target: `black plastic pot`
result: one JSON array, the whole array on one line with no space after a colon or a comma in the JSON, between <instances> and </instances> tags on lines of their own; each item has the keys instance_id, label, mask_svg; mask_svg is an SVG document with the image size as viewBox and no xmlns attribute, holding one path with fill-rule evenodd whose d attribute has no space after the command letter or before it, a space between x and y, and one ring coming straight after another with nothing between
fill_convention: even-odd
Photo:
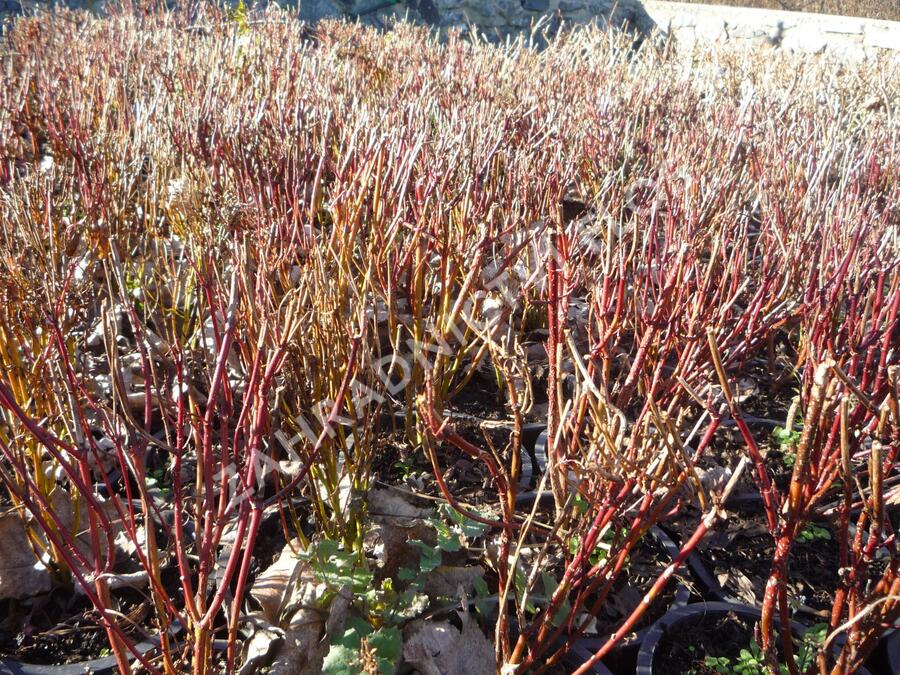
<instances>
[{"instance_id":1,"label":"black plastic pot","mask_svg":"<svg viewBox=\"0 0 900 675\"><path fill-rule=\"evenodd\" d=\"M582 665L591 656L590 654L584 655L579 652L577 653L573 650L569 650L562 659L562 663L571 673ZM510 637L512 644L518 639L520 635L518 623L514 614L515 610L510 618ZM587 672L593 675L614 675L604 664L600 663L590 668ZM556 642L551 652L563 646L566 638L562 637L556 641ZM474 611L474 602L470 602L470 611ZM515 603L510 602L510 607Z\"/></svg>"},{"instance_id":2,"label":"black plastic pot","mask_svg":"<svg viewBox=\"0 0 900 675\"><path fill-rule=\"evenodd\" d=\"M707 567L696 548L688 557L686 561L691 572L698 584L703 596L717 601L743 605L745 601L733 595L719 583ZM729 500L728 505L736 510L747 509L762 509L762 497L757 493L741 493ZM851 522L850 527L851 534L855 532L855 527ZM900 670L893 671L900 674Z\"/></svg>"},{"instance_id":3,"label":"black plastic pot","mask_svg":"<svg viewBox=\"0 0 900 675\"><path fill-rule=\"evenodd\" d=\"M571 652L574 658L578 659L578 663L582 663L595 654L607 641L607 637L582 638L573 645ZM654 624L647 626L624 637L612 652L618 658L627 653L633 653L639 648ZM649 534L664 547L670 560L675 558L679 552L679 548L669 536L659 528L655 526L650 529ZM690 589L682 583L676 581L675 596L667 612L670 612L687 605L690 598Z\"/></svg>"},{"instance_id":4,"label":"black plastic pot","mask_svg":"<svg viewBox=\"0 0 900 675\"><path fill-rule=\"evenodd\" d=\"M686 561L693 577L696 579L704 597L708 597L718 602L722 602L734 604L741 604L740 600L731 594L724 588L707 568L698 552L695 549L688 557Z\"/></svg>"},{"instance_id":5,"label":"black plastic pot","mask_svg":"<svg viewBox=\"0 0 900 675\"><path fill-rule=\"evenodd\" d=\"M688 567L696 580L704 598L710 598L715 601L741 605L745 605L745 601L732 594L720 584L713 574L706 566L698 550L695 548L686 560ZM737 494L729 500L728 505L736 511L745 511L763 508L763 501L759 493L753 492Z\"/></svg>"},{"instance_id":6,"label":"black plastic pot","mask_svg":"<svg viewBox=\"0 0 900 675\"><path fill-rule=\"evenodd\" d=\"M893 630L890 634L885 636L882 640L883 651L888 673L900 673L900 630Z\"/></svg>"},{"instance_id":7,"label":"black plastic pot","mask_svg":"<svg viewBox=\"0 0 900 675\"><path fill-rule=\"evenodd\" d=\"M82 662L60 665L42 665L25 663L14 659L0 658L0 675L84 675L88 672L92 675L113 675L118 672L117 663L115 656L109 656ZM146 641L138 644L134 647L141 655L146 655L159 647L160 643L159 637L153 637ZM225 651L227 647L227 640L213 640L212 647L214 651ZM182 630L178 628L174 634L179 634Z\"/></svg>"},{"instance_id":8,"label":"black plastic pot","mask_svg":"<svg viewBox=\"0 0 900 675\"><path fill-rule=\"evenodd\" d=\"M553 502L553 495L548 489L539 495L535 489L546 467L546 424L532 423L523 426L520 442L522 448L528 456L528 463L523 462L521 483L525 489L516 496L516 504L519 508L528 509L533 505L535 499L539 499L542 506L550 506Z\"/></svg>"},{"instance_id":9,"label":"black plastic pot","mask_svg":"<svg viewBox=\"0 0 900 675\"><path fill-rule=\"evenodd\" d=\"M534 475L540 475L545 470L547 459L546 449L547 441L546 426L540 428L534 436L534 445L523 443L532 459ZM572 657L579 664L587 660L606 642L606 638L583 638L575 643L571 650ZM648 533L664 547L670 560L675 558L679 552L679 546L659 527L653 526ZM650 625L625 637L617 646L616 651L635 651L651 627ZM690 589L682 583L677 583L674 600L670 609L681 607L687 604L690 597ZM534 490L517 495L517 505L522 506L532 503L537 496ZM553 496L548 490L540 495L541 501L552 502Z\"/></svg>"},{"instance_id":10,"label":"black plastic pot","mask_svg":"<svg viewBox=\"0 0 900 675\"><path fill-rule=\"evenodd\" d=\"M77 663L61 665L41 665L24 663L13 659L0 659L0 675L83 675L88 672L94 675L112 675L118 672L115 655L105 657ZM144 655L158 646L158 641L148 641L137 645L136 649Z\"/></svg>"},{"instance_id":11,"label":"black plastic pot","mask_svg":"<svg viewBox=\"0 0 900 675\"><path fill-rule=\"evenodd\" d=\"M552 494L548 489L538 495L535 488L546 468L547 461L546 452L546 424L528 424L523 428L521 445L526 452L530 460L528 464L523 465L522 479L529 488L516 496L516 505L521 508L529 508L538 497L542 506L550 506L554 500Z\"/></svg>"},{"instance_id":12,"label":"black plastic pot","mask_svg":"<svg viewBox=\"0 0 900 675\"><path fill-rule=\"evenodd\" d=\"M527 450L529 454L533 457L536 445L540 436L546 431L546 424L540 423L529 423L522 426L520 442L522 446Z\"/></svg>"},{"instance_id":13,"label":"black plastic pot","mask_svg":"<svg viewBox=\"0 0 900 675\"><path fill-rule=\"evenodd\" d=\"M536 473L542 473L547 463L547 454L546 450L547 442L547 435L546 426L544 426L535 437L535 441L532 447L530 445L532 460L535 464L536 468Z\"/></svg>"},{"instance_id":14,"label":"black plastic pot","mask_svg":"<svg viewBox=\"0 0 900 675\"><path fill-rule=\"evenodd\" d=\"M374 422L378 430L384 430L401 429L405 428L406 418L407 420L406 413L403 411L388 412L382 411L380 415L375 418Z\"/></svg>"},{"instance_id":15,"label":"black plastic pot","mask_svg":"<svg viewBox=\"0 0 900 675\"><path fill-rule=\"evenodd\" d=\"M671 632L682 636L703 619L723 617L731 613L750 621L758 621L762 618L760 609L743 604L720 602L710 602L708 603L694 603L671 611L655 623L648 632L638 651L636 675L655 675L659 671L654 670L655 659L659 657L657 650L664 636ZM790 628L795 637L801 635L806 627L792 620ZM872 675L864 668L857 671L857 675ZM748 641L753 636L748 635Z\"/></svg>"},{"instance_id":16,"label":"black plastic pot","mask_svg":"<svg viewBox=\"0 0 900 675\"><path fill-rule=\"evenodd\" d=\"M573 672L589 659L594 653L578 649L577 643L566 655L563 662L565 666ZM593 675L612 675L612 671L601 663L597 663L590 668L587 672Z\"/></svg>"}]
</instances>

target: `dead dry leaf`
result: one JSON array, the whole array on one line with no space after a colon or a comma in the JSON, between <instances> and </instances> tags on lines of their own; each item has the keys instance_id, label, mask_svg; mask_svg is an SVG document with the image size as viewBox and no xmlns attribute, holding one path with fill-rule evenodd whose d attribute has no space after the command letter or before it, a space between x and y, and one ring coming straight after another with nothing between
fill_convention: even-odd
<instances>
[{"instance_id":1,"label":"dead dry leaf","mask_svg":"<svg viewBox=\"0 0 900 675\"><path fill-rule=\"evenodd\" d=\"M293 551L290 544L286 545L275 562L260 574L255 581L250 591L250 596L260 604L263 616L274 625L279 625L283 611L297 591L304 571L308 572L308 565L295 555L296 545Z\"/></svg>"},{"instance_id":2,"label":"dead dry leaf","mask_svg":"<svg viewBox=\"0 0 900 675\"><path fill-rule=\"evenodd\" d=\"M271 663L284 641L285 637L285 631L269 622L259 613L247 615L246 619L252 631L251 637L245 641L242 650L242 664L237 675L251 675Z\"/></svg>"},{"instance_id":3,"label":"dead dry leaf","mask_svg":"<svg viewBox=\"0 0 900 675\"><path fill-rule=\"evenodd\" d=\"M430 598L443 597L457 597L460 586L467 595L473 594L476 580L484 577L484 569L476 566L460 566L440 565L426 576L423 590Z\"/></svg>"},{"instance_id":4,"label":"dead dry leaf","mask_svg":"<svg viewBox=\"0 0 900 675\"><path fill-rule=\"evenodd\" d=\"M0 580L0 599L20 599L51 591L52 585L50 575L45 565L37 560L28 542L25 527L20 516L13 511L0 516Z\"/></svg>"},{"instance_id":5,"label":"dead dry leaf","mask_svg":"<svg viewBox=\"0 0 900 675\"><path fill-rule=\"evenodd\" d=\"M414 506L404 499L396 490L382 489L372 489L368 494L368 510L373 519L401 526L408 526L410 520L425 518L431 513L428 509L422 509Z\"/></svg>"},{"instance_id":6,"label":"dead dry leaf","mask_svg":"<svg viewBox=\"0 0 900 675\"><path fill-rule=\"evenodd\" d=\"M376 580L395 576L401 567L417 569L422 550L408 542L418 540L431 544L436 541L434 528L423 519L432 513L427 509L420 509L409 503L395 490L375 489L368 494L368 508L373 526L366 535L366 548L371 551L377 563Z\"/></svg>"},{"instance_id":7,"label":"dead dry leaf","mask_svg":"<svg viewBox=\"0 0 900 675\"><path fill-rule=\"evenodd\" d=\"M325 622L323 616L315 610L300 608L284 630L284 641L269 670L272 675L318 675L321 671L323 661L329 650L328 641L320 639L324 632Z\"/></svg>"},{"instance_id":8,"label":"dead dry leaf","mask_svg":"<svg viewBox=\"0 0 900 675\"><path fill-rule=\"evenodd\" d=\"M469 613L459 612L462 625L461 631L448 621L422 621L415 624L403 647L403 657L406 662L420 671L424 675L470 675L476 673L496 673L496 661L493 647Z\"/></svg>"},{"instance_id":9,"label":"dead dry leaf","mask_svg":"<svg viewBox=\"0 0 900 675\"><path fill-rule=\"evenodd\" d=\"M717 575L717 579L723 588L727 587L735 596L747 604L756 605L761 597L762 585L759 581L756 583L740 570L732 570L727 573L722 573Z\"/></svg>"}]
</instances>

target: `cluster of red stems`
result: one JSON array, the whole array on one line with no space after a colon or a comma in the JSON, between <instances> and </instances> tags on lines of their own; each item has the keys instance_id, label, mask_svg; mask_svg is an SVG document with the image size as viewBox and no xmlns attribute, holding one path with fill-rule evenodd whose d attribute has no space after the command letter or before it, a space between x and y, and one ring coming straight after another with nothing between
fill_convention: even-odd
<instances>
[{"instance_id":1,"label":"cluster of red stems","mask_svg":"<svg viewBox=\"0 0 900 675\"><path fill-rule=\"evenodd\" d=\"M848 75L832 64L781 54L760 58L719 47L686 55L595 29L558 38L540 53L518 43L501 48L454 38L440 45L420 29L401 25L388 35L345 24L324 22L313 32L276 10L247 25L205 5L178 13L122 13L100 20L76 13L18 19L0 39L0 479L28 525L29 541L60 583L79 583L95 608L123 673L137 662L149 672L210 672L216 637L226 638L225 669L233 671L262 514L276 508L288 538L302 535L296 497L306 495L318 533L361 548L365 508L330 501L329 490L343 479L364 494L377 453L372 426L384 408L407 412L408 436L424 449L445 500L498 537L498 594L516 609L518 638L503 611L496 627L497 663L539 673L558 662L607 598L646 531L699 505L703 516L642 603L579 672L605 657L627 635L725 510L727 494L753 477L775 545L758 633L773 671L779 655L797 675L789 630L788 559L799 532L827 509L835 519L841 570L829 631L847 639L821 648L813 672L854 672L900 615L900 551L888 510L896 491L900 427L900 159L891 101L900 100L900 78L885 64L870 61ZM772 394L797 386L802 430L788 490L772 485L761 431L741 409L740 381L750 372L766 373ZM478 447L447 421L454 397L487 362L502 385L511 429L507 448ZM522 466L515 448L545 386L548 439L546 483L556 506L548 524L517 502ZM159 649L138 651L112 596L122 537L132 544L131 560L146 576ZM476 513L455 496L439 459L450 444L485 466L497 495L493 516ZM526 549L563 565L558 587L541 611L529 616L511 578ZM725 426L736 427L746 447L723 485L700 476ZM298 417L320 406L292 472L260 475L261 459L284 460L278 433L296 434ZM378 374L422 345L447 345L411 359L402 392L388 391ZM147 480L148 461L167 465L172 495L161 501ZM535 380L533 335L543 340L546 383ZM360 388L380 392L376 403L360 399ZM610 555L590 562L602 538Z\"/></svg>"}]
</instances>

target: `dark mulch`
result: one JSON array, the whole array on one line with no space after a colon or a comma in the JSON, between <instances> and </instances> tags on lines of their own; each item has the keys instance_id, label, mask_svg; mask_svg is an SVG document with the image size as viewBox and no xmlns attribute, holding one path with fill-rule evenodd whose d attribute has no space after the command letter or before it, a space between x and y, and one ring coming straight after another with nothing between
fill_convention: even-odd
<instances>
[{"instance_id":1,"label":"dark mulch","mask_svg":"<svg viewBox=\"0 0 900 675\"><path fill-rule=\"evenodd\" d=\"M697 675L717 675L720 671L705 664L705 657L710 656L723 656L735 660L743 649L747 649L753 637L753 623L730 612L723 617L704 619L693 625L680 627L682 630L673 630L664 636L658 645L654 660L654 673L661 675L683 675L687 673L693 673Z\"/></svg>"},{"instance_id":2,"label":"dark mulch","mask_svg":"<svg viewBox=\"0 0 900 675\"><path fill-rule=\"evenodd\" d=\"M720 581L726 591L746 602L756 604L762 600L762 593L771 570L771 562L774 551L774 540L765 529L761 513L732 513L729 519L718 526L710 539L710 545L700 550L700 555L709 572ZM820 619L827 619L833 600L833 595L840 582L838 574L839 565L838 546L833 532L827 523L812 523L805 539L798 538L790 550L788 592L792 599L821 613ZM722 536L727 533L719 546L717 536ZM747 597L753 591L755 598Z\"/></svg>"},{"instance_id":3,"label":"dark mulch","mask_svg":"<svg viewBox=\"0 0 900 675\"><path fill-rule=\"evenodd\" d=\"M84 597L62 589L23 602L7 600L0 603L0 615L5 617L0 624L0 656L13 658L28 663L43 665L71 664L103 657L110 653L106 632L99 623L99 615ZM123 590L114 593L119 611L134 620L137 625L152 630L146 623L152 613L152 604L137 591ZM136 643L142 639L140 631L126 631Z\"/></svg>"}]
</instances>

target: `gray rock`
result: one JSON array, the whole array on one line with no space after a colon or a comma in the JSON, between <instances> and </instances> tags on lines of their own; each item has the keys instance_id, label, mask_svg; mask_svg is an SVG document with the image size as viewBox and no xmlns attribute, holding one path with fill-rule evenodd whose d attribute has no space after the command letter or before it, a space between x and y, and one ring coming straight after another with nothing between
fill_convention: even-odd
<instances>
[{"instance_id":1,"label":"gray rock","mask_svg":"<svg viewBox=\"0 0 900 675\"><path fill-rule=\"evenodd\" d=\"M824 33L815 25L808 26L799 26L787 31L782 40L781 44L782 48L803 52L816 53L825 51L828 46L829 42Z\"/></svg>"},{"instance_id":2,"label":"gray rock","mask_svg":"<svg viewBox=\"0 0 900 675\"><path fill-rule=\"evenodd\" d=\"M521 3L524 10L535 12L546 12L549 8L549 0L522 0Z\"/></svg>"},{"instance_id":3,"label":"gray rock","mask_svg":"<svg viewBox=\"0 0 900 675\"><path fill-rule=\"evenodd\" d=\"M16 0L0 0L0 15L9 14L16 14L21 13L22 7L20 3Z\"/></svg>"},{"instance_id":4,"label":"gray rock","mask_svg":"<svg viewBox=\"0 0 900 675\"><path fill-rule=\"evenodd\" d=\"M338 3L331 0L300 0L299 7L299 13L301 20L312 23L328 18L336 19L342 17L346 9Z\"/></svg>"},{"instance_id":5,"label":"gray rock","mask_svg":"<svg viewBox=\"0 0 900 675\"><path fill-rule=\"evenodd\" d=\"M877 24L871 25L866 27L864 37L864 46L881 48L886 49L896 49L900 42L900 25L893 22L880 22Z\"/></svg>"},{"instance_id":6,"label":"gray rock","mask_svg":"<svg viewBox=\"0 0 900 675\"><path fill-rule=\"evenodd\" d=\"M424 21L432 25L438 25L441 21L441 13L433 0L411 0L408 4L409 8L417 11Z\"/></svg>"},{"instance_id":7,"label":"gray rock","mask_svg":"<svg viewBox=\"0 0 900 675\"><path fill-rule=\"evenodd\" d=\"M605 0L591 0L588 4L588 8L594 16L603 19L616 28L626 26L639 34L648 35L656 25L639 0L620 0L612 2Z\"/></svg>"}]
</instances>

